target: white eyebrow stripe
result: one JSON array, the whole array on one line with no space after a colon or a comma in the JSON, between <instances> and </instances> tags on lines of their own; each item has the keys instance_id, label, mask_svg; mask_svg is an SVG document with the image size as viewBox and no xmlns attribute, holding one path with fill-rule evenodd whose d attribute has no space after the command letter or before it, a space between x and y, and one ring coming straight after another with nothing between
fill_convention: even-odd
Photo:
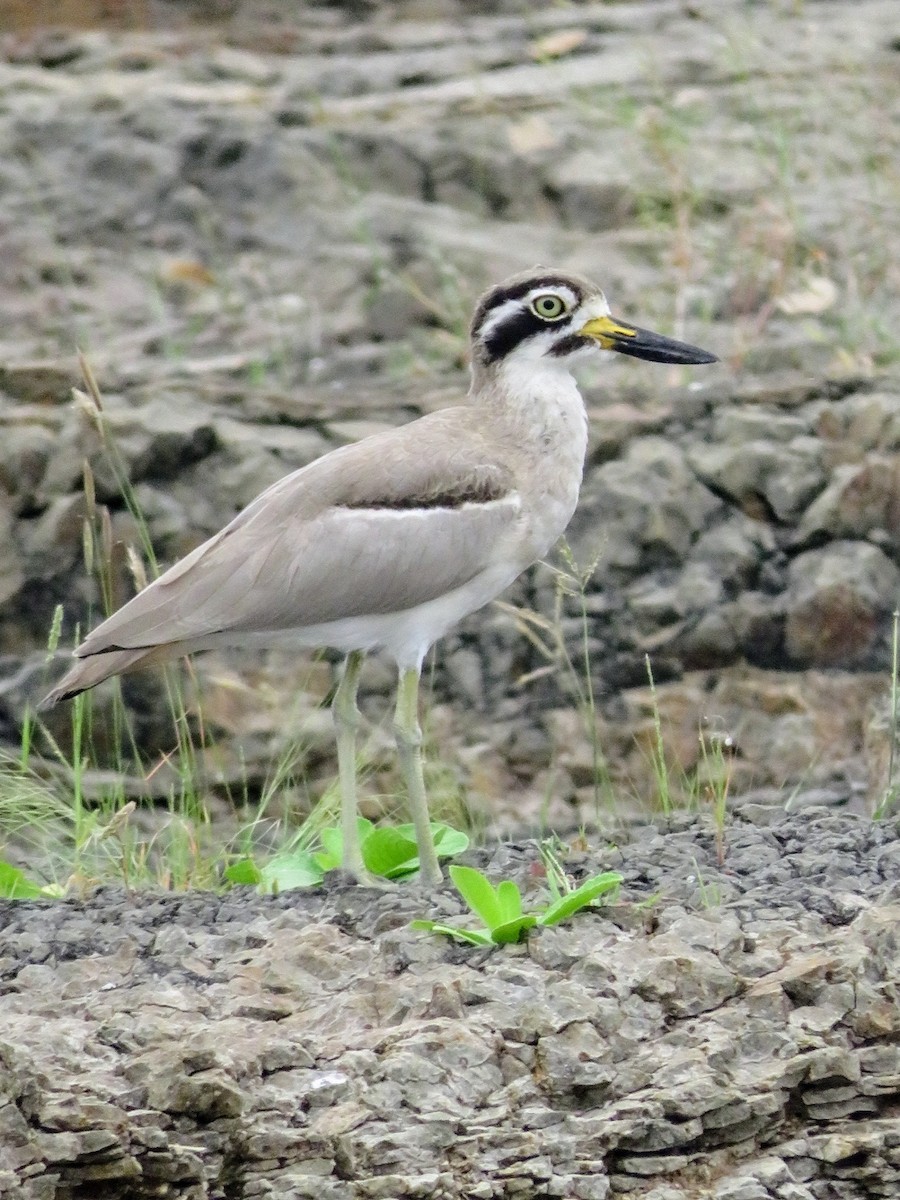
<instances>
[{"instance_id":1,"label":"white eyebrow stripe","mask_svg":"<svg viewBox=\"0 0 900 1200\"><path fill-rule=\"evenodd\" d=\"M522 309L523 303L522 299L509 299L489 311L479 329L475 331L478 338L486 340L493 331L500 325L504 324L509 317Z\"/></svg>"},{"instance_id":2,"label":"white eyebrow stripe","mask_svg":"<svg viewBox=\"0 0 900 1200\"><path fill-rule=\"evenodd\" d=\"M567 310L575 309L579 302L579 297L566 285L561 284L550 287L535 287L520 302L527 306L539 296L551 294L560 296L567 302Z\"/></svg>"}]
</instances>

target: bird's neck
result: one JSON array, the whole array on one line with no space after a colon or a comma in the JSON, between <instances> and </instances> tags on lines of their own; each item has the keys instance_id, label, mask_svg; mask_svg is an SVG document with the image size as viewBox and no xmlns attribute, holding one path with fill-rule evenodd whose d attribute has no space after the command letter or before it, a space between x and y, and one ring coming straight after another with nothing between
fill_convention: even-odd
<instances>
[{"instance_id":1,"label":"bird's neck","mask_svg":"<svg viewBox=\"0 0 900 1200\"><path fill-rule=\"evenodd\" d=\"M587 412L574 378L561 363L510 359L499 365L487 378L473 375L472 402L479 407L479 423L493 453L512 473L514 484L526 510L521 562L526 565L547 553L566 527L576 507L587 448Z\"/></svg>"},{"instance_id":2,"label":"bird's neck","mask_svg":"<svg viewBox=\"0 0 900 1200\"><path fill-rule=\"evenodd\" d=\"M556 453L583 462L587 446L587 418L584 403L575 380L563 362L545 358L520 360L512 357L488 370L477 366L473 372L471 397L491 422L505 428L523 450L530 448L537 454Z\"/></svg>"}]
</instances>

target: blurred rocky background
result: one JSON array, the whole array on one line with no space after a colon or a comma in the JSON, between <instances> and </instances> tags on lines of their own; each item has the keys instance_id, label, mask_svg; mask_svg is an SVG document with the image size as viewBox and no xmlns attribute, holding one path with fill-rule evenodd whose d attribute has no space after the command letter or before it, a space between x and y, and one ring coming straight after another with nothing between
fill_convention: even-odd
<instances>
[{"instance_id":1,"label":"blurred rocky background","mask_svg":"<svg viewBox=\"0 0 900 1200\"><path fill-rule=\"evenodd\" d=\"M466 386L466 323L483 287L536 261L579 270L602 282L618 315L714 349L720 366L686 371L617 359L582 373L593 435L581 502L564 554L528 573L500 604L470 618L439 647L430 677L431 792L495 832L592 824L607 786L619 805L657 803L652 755L657 714L677 788L702 799L712 746L726 746L732 790L769 802L877 805L886 782L892 615L900 597L900 278L900 16L895 0L637 2L546 6L437 0L309 5L259 0L0 0L0 737L15 753L25 710L61 668L45 651L56 605L64 604L63 647L103 612L98 581L85 565L85 518L103 522L84 495L86 461L113 557L116 601L134 590L126 552L141 540L95 420L71 390L82 385L75 350L85 353L102 389L108 423L162 564L190 550L274 479L337 445L459 399ZM329 717L320 707L333 681L330 661L236 654L198 658L195 669L214 772L253 791L292 737L301 739L297 794L315 798L334 776ZM386 666L373 662L366 675L371 800L392 790ZM174 742L159 679L141 674L125 684L140 746L151 763ZM101 767L109 692L96 700L95 739ZM51 732L67 737L68 712L48 717Z\"/></svg>"}]
</instances>

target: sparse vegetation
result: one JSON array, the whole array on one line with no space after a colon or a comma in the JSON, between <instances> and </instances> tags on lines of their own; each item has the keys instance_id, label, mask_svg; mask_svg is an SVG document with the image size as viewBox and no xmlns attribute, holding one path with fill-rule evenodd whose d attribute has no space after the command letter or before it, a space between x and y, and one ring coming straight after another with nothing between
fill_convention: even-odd
<instances>
[{"instance_id":1,"label":"sparse vegetation","mask_svg":"<svg viewBox=\"0 0 900 1200\"><path fill-rule=\"evenodd\" d=\"M478 946L509 944L520 941L528 930L535 927L559 924L602 897L614 895L622 881L622 876L615 872L607 872L592 877L577 887L570 886L564 876L561 882L548 875L552 890L552 901L538 910L524 910L520 888L511 880L504 880L495 886L480 872L472 868L458 865L450 867L450 878L472 912L483 924L473 929L427 920L413 921L413 928L447 936Z\"/></svg>"}]
</instances>

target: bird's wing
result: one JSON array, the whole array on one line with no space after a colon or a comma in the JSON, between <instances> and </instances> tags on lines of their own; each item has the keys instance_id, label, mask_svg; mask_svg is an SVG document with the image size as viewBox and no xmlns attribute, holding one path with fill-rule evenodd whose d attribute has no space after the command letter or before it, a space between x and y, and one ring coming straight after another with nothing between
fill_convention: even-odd
<instances>
[{"instance_id":1,"label":"bird's wing","mask_svg":"<svg viewBox=\"0 0 900 1200\"><path fill-rule=\"evenodd\" d=\"M507 468L496 462L466 420L457 426L451 418L462 409L445 411L335 451L275 483L221 531L180 561L94 630L76 651L78 655L192 641L223 632L273 632L366 615L404 611L464 585L491 563L505 540L514 536L520 519L520 501ZM422 423L432 426L425 453L420 439Z\"/></svg>"}]
</instances>

